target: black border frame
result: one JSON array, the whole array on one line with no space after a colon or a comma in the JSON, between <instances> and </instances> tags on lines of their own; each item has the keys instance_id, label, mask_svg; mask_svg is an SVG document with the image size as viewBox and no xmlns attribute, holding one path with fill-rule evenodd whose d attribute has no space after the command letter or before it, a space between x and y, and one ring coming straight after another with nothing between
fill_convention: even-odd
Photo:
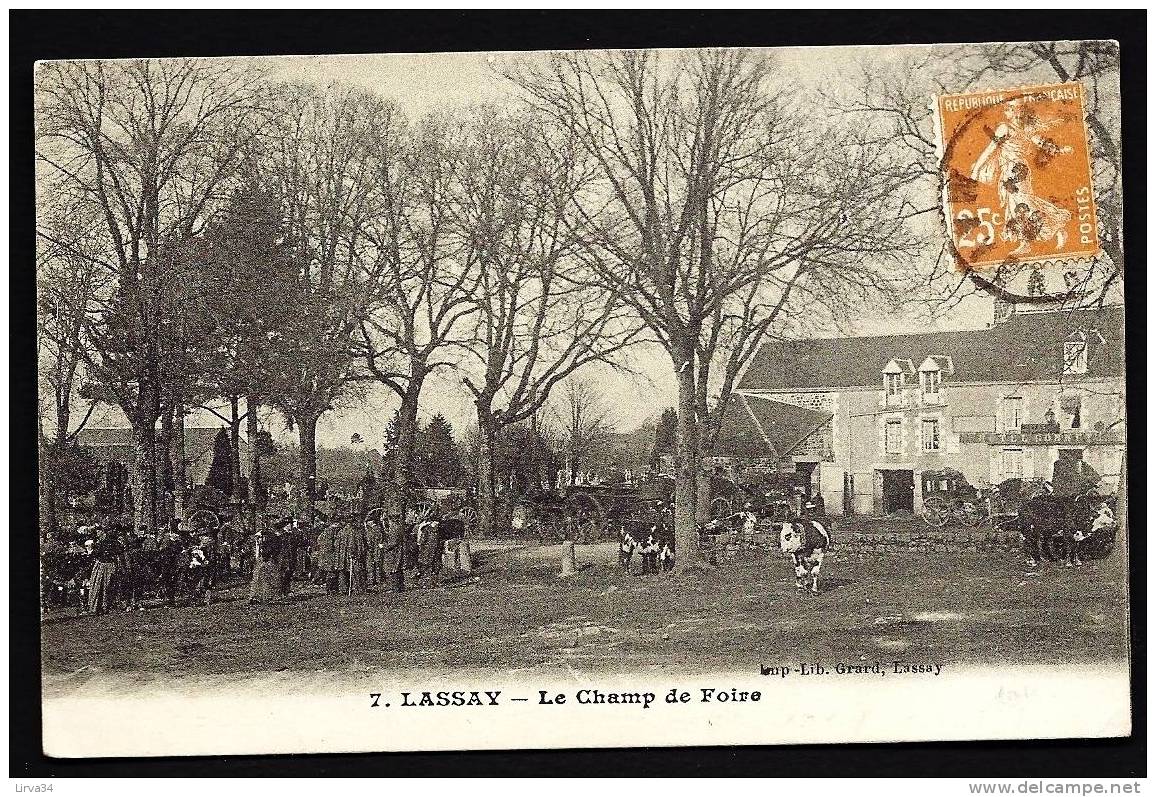
<instances>
[{"instance_id":1,"label":"black border frame","mask_svg":"<svg viewBox=\"0 0 1156 797\"><path fill-rule=\"evenodd\" d=\"M10 400L35 391L32 71L35 60L98 57L414 52L588 48L872 44L1038 40L1115 39L1121 43L1125 196L1128 373L1130 516L1140 522L1145 510L1145 277L1141 259L1146 250L1145 209L1146 11L1033 11L771 12L639 11L213 12L10 11L10 210L12 278ZM456 776L723 775L884 777L1145 777L1147 740L1145 523L1135 522L1130 562L1133 734L1123 739L1001 742L669 748L587 750L113 759L51 759L41 751L37 540L20 521L11 537L10 776L20 778L130 776ZM10 402L11 463L22 463L11 476L12 518L35 517L36 449L31 401Z\"/></svg>"}]
</instances>

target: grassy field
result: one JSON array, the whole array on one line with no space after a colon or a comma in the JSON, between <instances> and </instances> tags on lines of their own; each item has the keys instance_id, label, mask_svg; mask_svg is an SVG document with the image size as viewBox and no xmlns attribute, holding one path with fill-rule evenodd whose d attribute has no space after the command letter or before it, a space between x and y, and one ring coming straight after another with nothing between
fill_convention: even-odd
<instances>
[{"instance_id":1,"label":"grassy field","mask_svg":"<svg viewBox=\"0 0 1156 797\"><path fill-rule=\"evenodd\" d=\"M782 557L730 562L706 571L644 577L617 569L611 544L579 547L579 573L560 579L557 547L479 546L474 576L430 589L335 598L299 583L289 603L250 607L244 585L236 585L211 607L160 608L98 617L48 617L43 626L43 663L46 690L68 691L97 675L124 678L134 683L185 676L223 676L255 673L427 669L492 669L506 673L564 667L591 673L726 670L756 671L760 663L905 659L946 664L995 663L1090 663L1127 658L1127 600L1122 565L1113 558L1069 571L1051 564L1030 574L1012 554L861 554L839 549L828 555L821 595L796 592L791 570Z\"/></svg>"}]
</instances>

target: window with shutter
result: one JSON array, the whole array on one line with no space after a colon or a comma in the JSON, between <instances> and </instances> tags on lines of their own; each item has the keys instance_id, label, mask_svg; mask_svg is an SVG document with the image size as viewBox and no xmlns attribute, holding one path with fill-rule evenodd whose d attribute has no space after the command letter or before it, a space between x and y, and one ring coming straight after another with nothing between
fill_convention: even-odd
<instances>
[{"instance_id":1,"label":"window with shutter","mask_svg":"<svg viewBox=\"0 0 1156 797\"><path fill-rule=\"evenodd\" d=\"M939 427L939 421L936 419L923 419L921 423L922 435L922 446L924 451L932 452L940 450Z\"/></svg>"},{"instance_id":2,"label":"window with shutter","mask_svg":"<svg viewBox=\"0 0 1156 797\"><path fill-rule=\"evenodd\" d=\"M1004 480L1014 478L1021 479L1024 477L1023 464L1023 449L1004 449L1002 454L1003 476Z\"/></svg>"},{"instance_id":3,"label":"window with shutter","mask_svg":"<svg viewBox=\"0 0 1156 797\"><path fill-rule=\"evenodd\" d=\"M886 422L885 429L885 452L891 454L898 454L902 452L902 421L898 420L891 420Z\"/></svg>"},{"instance_id":4,"label":"window with shutter","mask_svg":"<svg viewBox=\"0 0 1156 797\"><path fill-rule=\"evenodd\" d=\"M1023 399L1019 397L1007 397L1003 399L1003 417L1005 430L1010 431L1018 431L1023 421Z\"/></svg>"}]
</instances>

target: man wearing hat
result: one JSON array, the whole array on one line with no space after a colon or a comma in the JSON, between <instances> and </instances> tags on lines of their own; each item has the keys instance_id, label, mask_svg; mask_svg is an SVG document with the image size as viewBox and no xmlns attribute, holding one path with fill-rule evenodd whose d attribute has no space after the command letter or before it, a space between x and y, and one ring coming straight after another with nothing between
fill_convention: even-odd
<instances>
[{"instance_id":1,"label":"man wearing hat","mask_svg":"<svg viewBox=\"0 0 1156 797\"><path fill-rule=\"evenodd\" d=\"M363 519L367 546L366 558L367 582L369 587L376 587L383 579L384 536L381 521L367 516Z\"/></svg>"},{"instance_id":2,"label":"man wearing hat","mask_svg":"<svg viewBox=\"0 0 1156 797\"><path fill-rule=\"evenodd\" d=\"M277 558L278 582L278 589L281 596L288 596L292 588L292 580L297 560L300 537L296 527L296 519L287 517L277 524L276 533L280 540Z\"/></svg>"},{"instance_id":3,"label":"man wearing hat","mask_svg":"<svg viewBox=\"0 0 1156 797\"><path fill-rule=\"evenodd\" d=\"M313 554L316 573L316 580L325 585L327 593L335 595L338 591L338 573L339 567L335 557L335 536L338 528L338 524L323 519L314 546Z\"/></svg>"},{"instance_id":4,"label":"man wearing hat","mask_svg":"<svg viewBox=\"0 0 1156 797\"><path fill-rule=\"evenodd\" d=\"M334 536L334 558L338 571L338 591L343 594L363 593L367 590L366 582L367 578L366 567L367 543L364 525L355 518L347 515L340 518L340 526Z\"/></svg>"},{"instance_id":5,"label":"man wearing hat","mask_svg":"<svg viewBox=\"0 0 1156 797\"><path fill-rule=\"evenodd\" d=\"M219 565L219 553L214 531L206 526L200 530L197 540L190 551L189 567L190 571L191 589L194 600L199 596L203 596L204 604L208 607L212 602L212 592L217 575L217 569Z\"/></svg>"}]
</instances>

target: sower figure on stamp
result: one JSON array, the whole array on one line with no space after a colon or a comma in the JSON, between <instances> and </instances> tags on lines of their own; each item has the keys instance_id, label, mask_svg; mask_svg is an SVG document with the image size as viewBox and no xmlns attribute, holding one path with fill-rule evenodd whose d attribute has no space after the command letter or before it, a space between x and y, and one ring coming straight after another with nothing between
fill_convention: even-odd
<instances>
[{"instance_id":1,"label":"sower figure on stamp","mask_svg":"<svg viewBox=\"0 0 1156 797\"><path fill-rule=\"evenodd\" d=\"M1002 239L1019 243L1011 255L1020 256L1030 253L1032 242L1055 240L1055 249L1063 249L1066 238L1064 228L1072 216L1071 211L1059 207L1038 194L1034 187L1031 164L1039 160L1038 150L1048 159L1073 152L1071 146L1059 146L1042 134L1047 128L1056 124L1059 119L1039 119L1019 100L1010 100L1005 107L1005 122L998 125L992 135L992 141L976 160L970 176L978 182L996 185L1005 224Z\"/></svg>"}]
</instances>

